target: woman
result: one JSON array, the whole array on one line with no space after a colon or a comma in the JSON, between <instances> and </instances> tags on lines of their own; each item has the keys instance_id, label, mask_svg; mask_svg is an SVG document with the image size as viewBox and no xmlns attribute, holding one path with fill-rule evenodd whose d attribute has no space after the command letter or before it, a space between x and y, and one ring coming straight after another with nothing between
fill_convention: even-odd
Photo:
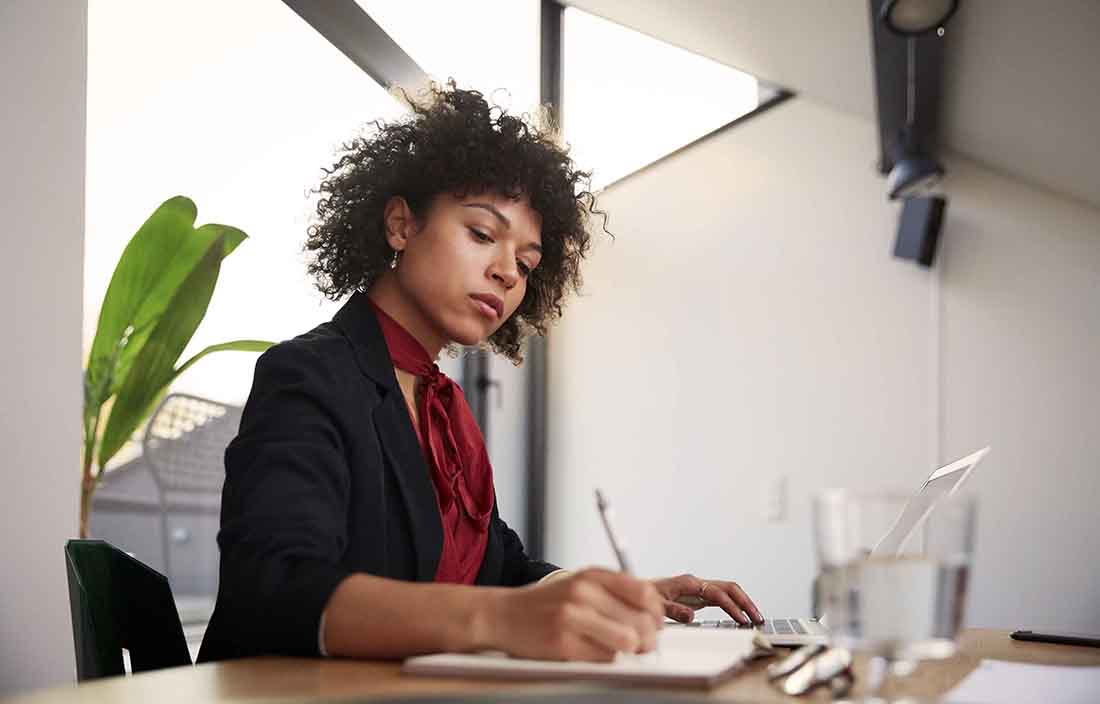
<instances>
[{"instance_id":1,"label":"woman","mask_svg":"<svg viewBox=\"0 0 1100 704\"><path fill-rule=\"evenodd\" d=\"M742 623L761 615L737 584L683 576L649 582L598 568L571 573L528 557L517 535L499 518L485 445L460 390L432 362L448 346L487 344L518 364L522 339L559 315L564 294L580 286L579 264L588 250L587 217L596 212L586 178L546 133L487 104L479 93L455 89L453 82L443 89L433 85L428 102L414 105L410 120L379 126L374 138L353 140L319 187L318 224L310 227L307 244L320 290L333 299L353 294L334 319L261 355L236 439L228 446L219 543L221 554L219 598L201 649L200 661L269 653L392 658L425 652L500 649L519 656L602 661L625 652L650 651L665 616L690 622L694 611L675 600L689 594L721 607Z\"/></svg>"}]
</instances>

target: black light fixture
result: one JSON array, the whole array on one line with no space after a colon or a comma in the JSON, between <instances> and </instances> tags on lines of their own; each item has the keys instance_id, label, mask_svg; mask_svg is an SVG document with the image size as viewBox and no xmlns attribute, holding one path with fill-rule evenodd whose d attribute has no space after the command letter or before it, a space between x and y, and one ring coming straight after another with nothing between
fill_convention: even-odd
<instances>
[{"instance_id":1,"label":"black light fixture","mask_svg":"<svg viewBox=\"0 0 1100 704\"><path fill-rule=\"evenodd\" d=\"M941 164L925 152L924 146L919 141L915 127L915 83L915 39L911 36L908 40L906 122L898 131L898 138L895 146L894 165L887 178L887 188L890 199L904 198L930 190L944 176L944 169Z\"/></svg>"},{"instance_id":2,"label":"black light fixture","mask_svg":"<svg viewBox=\"0 0 1100 704\"><path fill-rule=\"evenodd\" d=\"M890 200L914 196L932 189L944 174L944 169L941 164L934 159L920 154L909 156L903 156L898 160L888 176L887 186Z\"/></svg>"},{"instance_id":3,"label":"black light fixture","mask_svg":"<svg viewBox=\"0 0 1100 704\"><path fill-rule=\"evenodd\" d=\"M911 260L924 267L932 267L947 206L947 197L933 188L944 174L944 168L934 156L943 66L944 25L958 9L959 0L868 0L874 49L875 79L880 145L879 171L888 176L887 189L891 200L901 200L902 205L893 253L896 258Z\"/></svg>"},{"instance_id":4,"label":"black light fixture","mask_svg":"<svg viewBox=\"0 0 1100 704\"><path fill-rule=\"evenodd\" d=\"M906 123L899 131L895 148L894 165L888 177L887 186L890 199L905 198L925 192L934 186L944 174L943 166L927 153L919 142L915 128L916 80L916 38L936 30L942 37L944 24L957 9L958 0L884 0L880 8L879 19L890 31L907 39Z\"/></svg>"}]
</instances>

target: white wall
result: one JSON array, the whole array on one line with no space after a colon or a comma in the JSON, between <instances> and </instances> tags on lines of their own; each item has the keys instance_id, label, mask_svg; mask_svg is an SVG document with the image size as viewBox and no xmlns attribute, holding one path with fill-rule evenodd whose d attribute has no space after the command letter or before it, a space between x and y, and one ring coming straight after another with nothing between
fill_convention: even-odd
<instances>
[{"instance_id":1,"label":"white wall","mask_svg":"<svg viewBox=\"0 0 1100 704\"><path fill-rule=\"evenodd\" d=\"M81 403L81 317L84 215L86 2L81 0L8 0L0 5L0 165L0 210L4 228L0 240L0 299L2 303L0 359L0 399L4 405L0 436L3 495L0 530L0 694L73 680L74 659L63 545L77 531Z\"/></svg>"},{"instance_id":2,"label":"white wall","mask_svg":"<svg viewBox=\"0 0 1100 704\"><path fill-rule=\"evenodd\" d=\"M947 163L953 177L942 261L943 448L951 456L988 437L996 452L974 473L975 488L983 498L970 620L980 625L1060 627L1065 630L1100 630L1100 414L1100 210L1018 183L960 158Z\"/></svg>"},{"instance_id":3,"label":"white wall","mask_svg":"<svg viewBox=\"0 0 1100 704\"><path fill-rule=\"evenodd\" d=\"M973 625L1100 627L1100 573L1094 515L1100 450L1089 405L1100 386L1095 360L1100 329L1096 306L1100 264L1100 212L1021 185L959 158L950 161L949 205L937 273L891 258L897 214L874 167L877 147L874 124L798 97L611 188L603 198L617 241L598 246L586 274L586 296L573 302L551 338L548 557L566 565L613 562L596 520L592 488L609 490L639 573L662 575L685 571L740 580L767 614L808 614L814 563L808 513L810 496L823 486L915 487L936 463L990 443L995 450L974 476L982 499L978 557L969 620ZM788 479L788 515L770 523L763 513L770 485L780 476Z\"/></svg>"}]
</instances>

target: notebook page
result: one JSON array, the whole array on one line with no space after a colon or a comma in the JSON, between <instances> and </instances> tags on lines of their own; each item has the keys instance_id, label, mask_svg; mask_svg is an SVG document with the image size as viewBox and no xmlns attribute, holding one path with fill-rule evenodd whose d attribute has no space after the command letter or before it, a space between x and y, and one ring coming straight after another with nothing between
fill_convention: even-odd
<instances>
[{"instance_id":1,"label":"notebook page","mask_svg":"<svg viewBox=\"0 0 1100 704\"><path fill-rule=\"evenodd\" d=\"M746 630L664 628L658 634L658 649L654 652L635 655L620 653L612 663L567 662L514 658L499 652L487 652L475 654L440 654L416 657L406 660L403 669L406 673L415 674L484 677L506 677L522 679L552 679L571 678L696 685L711 685L735 671L753 651L753 632Z\"/></svg>"}]
</instances>

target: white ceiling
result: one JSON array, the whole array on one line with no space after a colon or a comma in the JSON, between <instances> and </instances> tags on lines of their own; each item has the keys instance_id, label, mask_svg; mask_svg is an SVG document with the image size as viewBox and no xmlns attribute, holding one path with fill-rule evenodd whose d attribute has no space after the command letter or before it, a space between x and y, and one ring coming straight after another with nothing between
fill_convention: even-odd
<instances>
[{"instance_id":1,"label":"white ceiling","mask_svg":"<svg viewBox=\"0 0 1100 704\"><path fill-rule=\"evenodd\" d=\"M951 149L1016 177L1100 207L1100 0L960 0L960 8L947 27L941 138ZM566 0L571 5L758 76L818 102L875 120L869 0Z\"/></svg>"}]
</instances>

